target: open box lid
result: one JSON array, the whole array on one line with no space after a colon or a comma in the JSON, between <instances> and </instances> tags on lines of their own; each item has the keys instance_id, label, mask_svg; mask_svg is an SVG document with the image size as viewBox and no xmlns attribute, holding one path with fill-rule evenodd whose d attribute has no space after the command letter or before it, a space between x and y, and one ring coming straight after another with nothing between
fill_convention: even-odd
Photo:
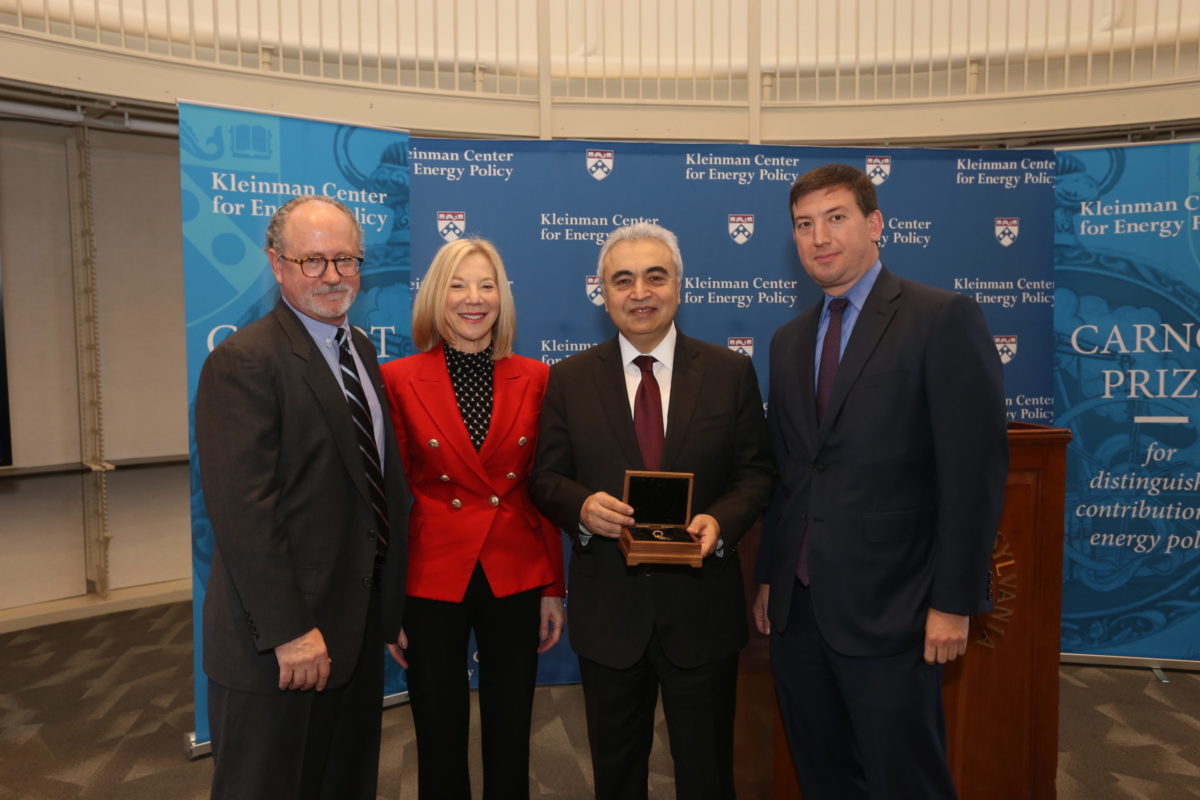
<instances>
[{"instance_id":1,"label":"open box lid","mask_svg":"<svg viewBox=\"0 0 1200 800\"><path fill-rule=\"evenodd\" d=\"M633 507L636 526L686 526L691 517L691 504L694 473L627 470L625 474L624 493L623 501Z\"/></svg>"}]
</instances>

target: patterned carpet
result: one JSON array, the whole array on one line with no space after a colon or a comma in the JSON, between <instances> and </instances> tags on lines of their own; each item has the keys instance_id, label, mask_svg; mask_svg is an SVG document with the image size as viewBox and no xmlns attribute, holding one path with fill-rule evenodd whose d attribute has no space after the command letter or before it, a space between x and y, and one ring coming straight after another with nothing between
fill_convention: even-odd
<instances>
[{"instance_id":1,"label":"patterned carpet","mask_svg":"<svg viewBox=\"0 0 1200 800\"><path fill-rule=\"evenodd\" d=\"M1063 666L1060 670L1060 716L1058 778L1058 800L1105 800L1109 798L1137 798L1147 800L1170 800L1200 797L1200 673L1167 672L1170 683L1162 683L1146 669Z\"/></svg>"},{"instance_id":2,"label":"patterned carpet","mask_svg":"<svg viewBox=\"0 0 1200 800\"><path fill-rule=\"evenodd\" d=\"M184 736L193 729L190 604L179 603L0 635L0 800L200 800L207 797L212 766L208 757L189 762L184 754ZM1113 797L1158 800L1200 797L1200 674L1173 672L1165 685L1146 670L1067 666L1062 667L1058 793L1059 800L1106 800ZM534 798L589 798L591 790L581 694L577 686L539 688L535 701L532 782ZM380 771L380 798L416 798L414 745L409 709L402 705L383 712L384 740ZM674 798L664 727L660 719L651 766L651 799Z\"/></svg>"}]
</instances>

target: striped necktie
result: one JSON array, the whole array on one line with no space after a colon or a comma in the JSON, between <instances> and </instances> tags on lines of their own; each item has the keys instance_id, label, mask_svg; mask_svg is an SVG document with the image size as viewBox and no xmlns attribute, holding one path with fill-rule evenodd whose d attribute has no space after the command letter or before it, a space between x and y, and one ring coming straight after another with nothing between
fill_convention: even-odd
<instances>
[{"instance_id":1,"label":"striped necktie","mask_svg":"<svg viewBox=\"0 0 1200 800\"><path fill-rule=\"evenodd\" d=\"M339 360L344 390L352 417L362 458L372 506L377 520L376 543L378 554L386 556L389 534L386 496L383 489L383 476L370 411L357 368L349 348L349 338L345 329L339 328L335 336L339 350Z\"/></svg>"}]
</instances>

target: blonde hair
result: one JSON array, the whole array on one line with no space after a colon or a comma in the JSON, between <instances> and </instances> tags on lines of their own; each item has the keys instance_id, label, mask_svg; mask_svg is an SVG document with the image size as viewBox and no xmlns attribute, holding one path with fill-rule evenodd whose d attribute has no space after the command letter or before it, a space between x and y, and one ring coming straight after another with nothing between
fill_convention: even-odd
<instances>
[{"instance_id":1,"label":"blonde hair","mask_svg":"<svg viewBox=\"0 0 1200 800\"><path fill-rule=\"evenodd\" d=\"M461 238L442 246L434 257L419 288L412 310L412 335L414 346L423 352L430 350L447 340L446 330L447 324L445 307L449 286L454 274L464 259L473 254L480 254L487 258L495 270L500 301L496 320L493 326L491 342L493 360L499 360L511 355L516 326L515 304L503 263L495 247L487 240L480 238Z\"/></svg>"}]
</instances>

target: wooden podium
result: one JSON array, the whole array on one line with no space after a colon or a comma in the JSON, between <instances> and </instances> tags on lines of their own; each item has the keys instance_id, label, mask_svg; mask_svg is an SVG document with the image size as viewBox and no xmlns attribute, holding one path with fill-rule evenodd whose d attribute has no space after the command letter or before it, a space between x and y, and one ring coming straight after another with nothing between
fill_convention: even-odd
<instances>
[{"instance_id":1,"label":"wooden podium","mask_svg":"<svg viewBox=\"0 0 1200 800\"><path fill-rule=\"evenodd\" d=\"M943 686L950 766L962 800L1054 799L1058 737L1058 677L1062 566L1062 538L1065 489L1065 449L1072 435L1067 430L1022 423L1009 423L1010 465L1004 509L993 555L995 607L991 613L973 619L968 653L945 669ZM765 637L754 635L742 659L735 749L738 791L743 798L801 798L769 680ZM766 748L762 726L769 717L773 732L772 745Z\"/></svg>"}]
</instances>

